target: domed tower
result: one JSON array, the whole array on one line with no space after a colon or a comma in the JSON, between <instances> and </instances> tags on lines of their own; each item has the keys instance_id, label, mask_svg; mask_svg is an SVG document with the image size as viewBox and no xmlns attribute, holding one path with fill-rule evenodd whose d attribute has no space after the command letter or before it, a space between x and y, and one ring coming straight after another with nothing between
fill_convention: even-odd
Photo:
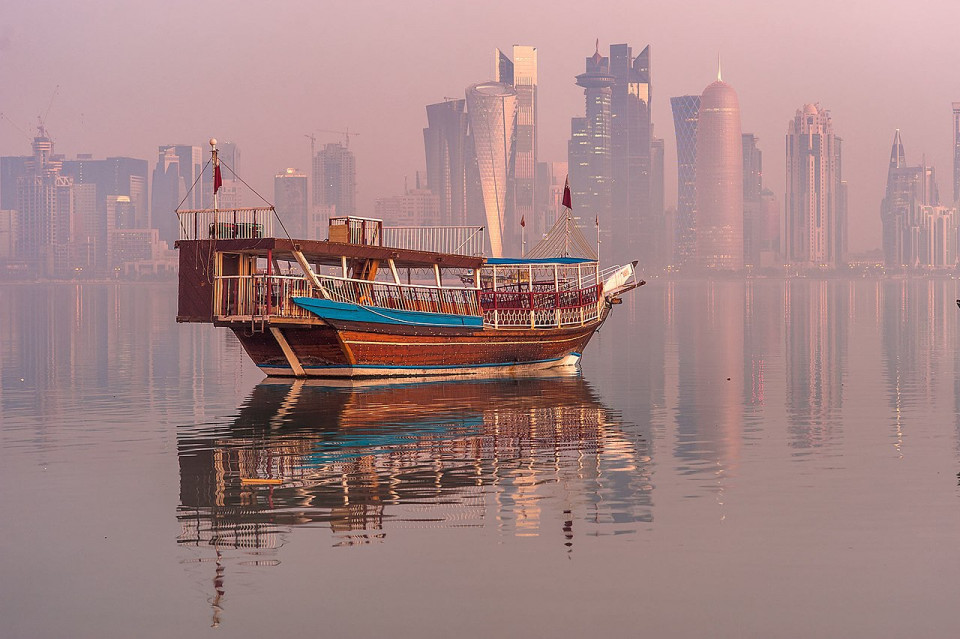
<instances>
[{"instance_id":1,"label":"domed tower","mask_svg":"<svg viewBox=\"0 0 960 639\"><path fill-rule=\"evenodd\" d=\"M704 268L722 270L738 270L743 268L743 177L741 123L738 97L733 87L723 81L718 69L718 80L704 89L701 98L696 147L697 252L699 265Z\"/></svg>"}]
</instances>

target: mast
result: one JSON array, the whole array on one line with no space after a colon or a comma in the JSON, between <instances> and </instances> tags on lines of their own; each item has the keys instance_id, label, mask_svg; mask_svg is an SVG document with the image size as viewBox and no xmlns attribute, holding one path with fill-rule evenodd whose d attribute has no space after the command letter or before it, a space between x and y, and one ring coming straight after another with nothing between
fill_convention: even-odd
<instances>
[{"instance_id":1,"label":"mast","mask_svg":"<svg viewBox=\"0 0 960 639\"><path fill-rule=\"evenodd\" d=\"M222 183L222 179L220 171L216 138L212 138L208 141L211 147L211 151L213 171L213 200L214 216L216 220L218 207L218 191Z\"/></svg>"}]
</instances>

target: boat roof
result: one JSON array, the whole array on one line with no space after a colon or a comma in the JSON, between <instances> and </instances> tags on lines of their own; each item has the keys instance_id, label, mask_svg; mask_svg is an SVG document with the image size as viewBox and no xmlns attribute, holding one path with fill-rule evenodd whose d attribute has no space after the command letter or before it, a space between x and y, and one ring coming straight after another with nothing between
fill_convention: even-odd
<instances>
[{"instance_id":1,"label":"boat roof","mask_svg":"<svg viewBox=\"0 0 960 639\"><path fill-rule=\"evenodd\" d=\"M595 259L572 257L557 257L553 258L486 258L485 264L490 265L530 265L553 264L563 264L568 265L572 264L595 263Z\"/></svg>"},{"instance_id":2,"label":"boat roof","mask_svg":"<svg viewBox=\"0 0 960 639\"><path fill-rule=\"evenodd\" d=\"M275 258L286 259L283 254L289 254L292 258L294 250L297 246L308 260L325 265L339 265L342 257L352 260L375 260L386 261L392 258L397 268L431 268L435 265L445 268L477 269L487 261L482 257L414 250L365 244L331 242L327 240L306 240L268 237L270 238L231 239L177 240L177 246L188 241L210 244L209 248L203 249L225 252L254 254L265 258L267 251L273 251Z\"/></svg>"},{"instance_id":3,"label":"boat roof","mask_svg":"<svg viewBox=\"0 0 960 639\"><path fill-rule=\"evenodd\" d=\"M326 240L306 240L283 238L251 238L247 239L231 239L179 240L176 245L186 242L198 242L212 244L207 250L234 253L245 253L266 257L268 251L273 251L275 259L287 259L283 256L288 253L292 258L294 250L297 246L308 260L325 265L339 265L342 257L351 259L387 261L392 258L397 268L431 268L435 265L445 268L477 269L484 265L514 266L558 264L567 265L595 263L594 259L575 257L536 258L488 258L447 253L440 253L374 245L333 242Z\"/></svg>"}]
</instances>

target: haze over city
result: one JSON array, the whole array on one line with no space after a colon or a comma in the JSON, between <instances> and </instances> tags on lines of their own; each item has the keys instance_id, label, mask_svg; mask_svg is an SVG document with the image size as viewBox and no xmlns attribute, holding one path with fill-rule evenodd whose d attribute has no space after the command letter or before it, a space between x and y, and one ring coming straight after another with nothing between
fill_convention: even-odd
<instances>
[{"instance_id":1,"label":"haze over city","mask_svg":"<svg viewBox=\"0 0 960 639\"><path fill-rule=\"evenodd\" d=\"M243 151L243 178L270 200L273 176L284 167L309 168L310 134L321 130L357 132L349 143L357 158L359 215L372 215L376 198L398 194L424 167L422 128L426 125L425 105L462 96L467 85L493 78L493 50L523 43L539 50L539 160L566 161L571 117L583 114L583 91L573 83L598 38L602 53L613 43L628 42L636 52L650 44L654 134L665 140L665 196L667 206L676 205L676 148L669 97L701 92L715 78L718 53L722 57L724 79L739 93L743 132L757 134L764 156L764 181L782 203L784 188L784 137L788 121L803 104L816 101L831 112L835 133L844 139L843 177L849 184L850 251L880 248L880 212L892 134L901 128L908 163L936 166L944 201L952 198L949 176L952 170L951 102L960 98L960 81L951 69L956 46L953 31L960 9L948 2L913 4L908 12L900 2L777 4L742 1L724 6L701 1L680 7L635 3L608 3L600 11L582 3L487 3L482 10L424 2L264 6L254 3L174 3L155 4L38 2L7 7L0 31L0 79L6 88L0 124L0 155L28 155L38 113L43 115L59 154L127 155L155 162L158 144L203 144L211 135L237 143ZM337 134L317 133L319 143L341 141Z\"/></svg>"}]
</instances>

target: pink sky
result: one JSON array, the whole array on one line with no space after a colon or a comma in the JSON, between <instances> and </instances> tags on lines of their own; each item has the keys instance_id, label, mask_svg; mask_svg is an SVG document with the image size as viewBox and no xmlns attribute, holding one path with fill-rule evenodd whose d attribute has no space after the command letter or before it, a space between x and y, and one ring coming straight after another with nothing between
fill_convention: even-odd
<instances>
[{"instance_id":1,"label":"pink sky","mask_svg":"<svg viewBox=\"0 0 960 639\"><path fill-rule=\"evenodd\" d=\"M488 1L482 4L428 1L280 3L169 0L150 3L97 0L81 3L46 0L6 5L0 27L0 110L10 119L0 119L0 155L27 155L33 128L60 84L46 123L60 154L131 155L155 162L158 144L201 143L212 136L241 145L244 178L270 200L274 173L285 167L308 167L310 133L321 129L357 131L350 145L357 154L360 214L371 215L375 198L395 194L424 167L422 136L426 104L462 95L466 85L493 77L493 48L525 43L539 47L540 160L565 161L571 118L583 113L583 95L573 80L599 37L603 53L612 42L652 47L654 133L666 140L666 193L668 205L676 200L675 143L669 97L699 92L715 78L717 52L722 53L724 79L739 91L743 131L758 134L764 155L765 183L783 203L784 137L788 120L804 102L818 102L832 111L835 129L844 140L844 178L849 181L851 250L880 247L879 211L893 131L900 127L909 163L927 162L937 168L942 197L952 198L951 101L960 100L956 27L960 22L960 3L864 1L785 3L767 1L658 3L622 2L593 3ZM319 141L337 141L334 134L318 134Z\"/></svg>"}]
</instances>

